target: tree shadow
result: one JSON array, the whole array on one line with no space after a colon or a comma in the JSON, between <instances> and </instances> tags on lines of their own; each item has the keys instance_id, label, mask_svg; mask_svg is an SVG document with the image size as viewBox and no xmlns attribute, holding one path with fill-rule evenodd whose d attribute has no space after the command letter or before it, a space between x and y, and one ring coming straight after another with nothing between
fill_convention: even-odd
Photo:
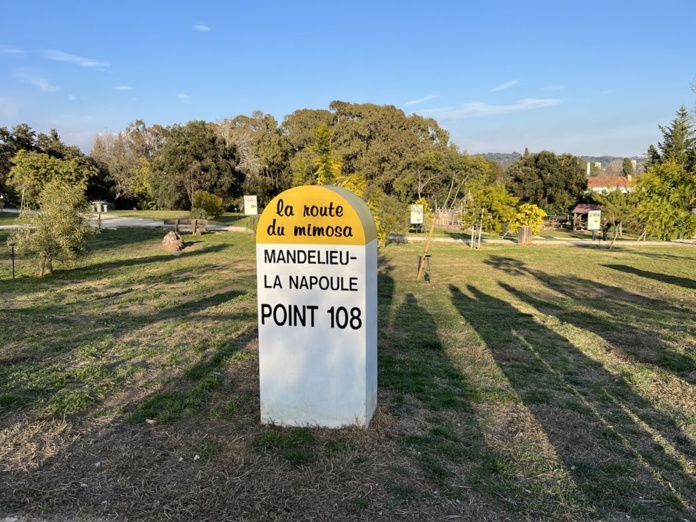
<instances>
[{"instance_id":1,"label":"tree shadow","mask_svg":"<svg viewBox=\"0 0 696 522\"><path fill-rule=\"evenodd\" d=\"M696 335L691 311L672 303L631 292L617 286L612 286L575 276L553 276L529 267L523 262L513 258L493 256L485 263L512 275L533 277L564 298L547 297L543 300L528 294L526 300L541 311L602 337L616 351L645 364L654 365L679 377L692 384L696 383L696 358L681 352L655 332L676 320L681 328L685 328L687 335ZM679 342L676 332L669 330L662 335Z\"/></svg>"},{"instance_id":2,"label":"tree shadow","mask_svg":"<svg viewBox=\"0 0 696 522\"><path fill-rule=\"evenodd\" d=\"M10 324L32 321L34 327L45 333L51 332L44 342L38 343L32 337L25 342L7 337L8 342L13 342L18 346L25 346L25 350L7 350L0 367L0 381L5 389L0 395L0 415L6 411L31 409L38 405L55 402L55 395L59 393L70 394L70 389L85 396L74 407L83 407L86 400L90 404L97 404L107 395L105 391L89 390L91 379L101 380L111 383L105 387L112 391L114 386L130 375L118 371L118 367L142 359L142 354L136 350L126 350L130 356L102 359L103 351L108 344L117 343L137 330L151 328L161 323L165 331L172 322L198 316L207 310L229 301L233 301L248 294L242 290L230 290L211 294L194 301L186 300L174 303L170 306L161 307L154 313L144 313L127 309L96 317L85 313L75 313L71 305L39 307L6 311L6 319ZM90 372L75 372L72 368L64 366L64 361L82 359L89 362ZM236 319L228 316L218 316L217 320L231 320ZM60 401L54 408L60 409ZM147 354L152 350L144 349Z\"/></svg>"},{"instance_id":3,"label":"tree shadow","mask_svg":"<svg viewBox=\"0 0 696 522\"><path fill-rule=\"evenodd\" d=\"M379 386L382 406L391 416L412 427L400 435L397 441L405 455L417 462L421 476L403 476L387 484L387 488L401 501L427 497L433 486L444 496L452 498L463 498L462 485L471 480L481 462L481 454L486 453L484 438L471 402L477 393L462 371L455 367L438 333L439 326L433 314L420 304L414 293L406 293L400 303L393 302L395 284L387 264L380 275L380 310L383 315L379 336ZM398 305L392 316L386 314Z\"/></svg>"},{"instance_id":4,"label":"tree shadow","mask_svg":"<svg viewBox=\"0 0 696 522\"><path fill-rule=\"evenodd\" d=\"M163 239L167 232L162 228L128 227L123 227L114 229L103 229L90 238L90 249L104 249L115 248L134 247L142 243Z\"/></svg>"},{"instance_id":5,"label":"tree shadow","mask_svg":"<svg viewBox=\"0 0 696 522\"><path fill-rule=\"evenodd\" d=\"M148 265L177 264L185 263L192 259L206 254L224 251L229 247L225 245L210 245L200 249L184 252L179 255L175 255L164 253L103 262L56 269L52 275L42 278L27 275L18 277L14 280L0 280L0 291L26 296L36 292L41 292L53 287L58 287L66 281L97 279L108 280L114 278L124 269L134 269L127 274L135 285L155 284L159 282L166 282L167 274L171 274L170 279L176 275L194 271L200 273L207 269L215 269L215 266L207 263L196 267L190 267L159 274L148 274L144 271ZM106 293L113 297L112 293L107 290Z\"/></svg>"},{"instance_id":6,"label":"tree shadow","mask_svg":"<svg viewBox=\"0 0 696 522\"><path fill-rule=\"evenodd\" d=\"M573 479L585 501L592 506L595 516L602 519L622 512L657 519L676 519L693 513L696 486L684 467L695 455L693 445L669 417L654 409L648 401L635 394L623 378L616 378L599 363L589 358L565 338L503 300L485 293L469 284L465 292L450 284L451 300L458 311L481 336L507 379L542 428L561 464ZM517 297L525 297L521 291L515 291ZM636 499L649 499L643 504Z\"/></svg>"},{"instance_id":7,"label":"tree shadow","mask_svg":"<svg viewBox=\"0 0 696 522\"><path fill-rule=\"evenodd\" d=\"M125 403L125 408L106 414L107 423L91 418L94 408L79 414L36 418L31 421L34 428L21 416L0 415L0 427L7 427L12 422L29 432L25 442L36 446L36 463L25 457L25 466L10 465L12 454L6 454L7 466L0 467L0 513L17 513L40 517L134 518L141 519L185 519L196 518L227 519L225 506L199 502L201 490L211 491L221 488L233 492L239 481L223 466L212 466L209 460L219 452L232 425L241 422L246 425L258 423L258 381L244 377L258 368L251 351L257 337L256 326L249 325L224 340L211 346L200 355L198 361L181 369L178 376L150 388L147 393L134 396L129 389L111 390L112 394ZM212 430L202 433L196 427L201 416L219 420L219 432ZM118 371L134 361L121 358L105 361L102 370ZM42 437L54 427L51 442L35 441L31 434L35 431ZM181 424L175 429L168 427L178 420ZM227 503L233 506L236 501L233 494ZM202 301L197 305L204 310L207 303ZM216 491L217 499L224 498Z\"/></svg>"},{"instance_id":8,"label":"tree shadow","mask_svg":"<svg viewBox=\"0 0 696 522\"><path fill-rule=\"evenodd\" d=\"M95 273L99 274L107 270L111 270L148 264L166 262L175 263L180 259L186 259L203 255L209 253L221 252L230 248L228 245L220 244L218 245L207 245L199 249L188 251L184 250L175 254L162 252L154 255L138 257L113 261L105 261L101 263L91 264L87 266L80 266L69 269L59 270L54 274L57 278L65 277L70 278L74 272L78 273L79 277L91 277Z\"/></svg>"},{"instance_id":9,"label":"tree shadow","mask_svg":"<svg viewBox=\"0 0 696 522\"><path fill-rule=\"evenodd\" d=\"M601 240L593 241L589 238L585 237L586 241L572 244L578 249L605 250L614 253L623 253L630 254L634 256L644 257L652 259L669 260L684 260L685 256L680 256L672 254L668 254L663 252L652 252L644 250L638 250L635 246L629 245L623 245L618 241L610 250L611 240ZM692 244L682 244L676 245L673 243L666 243L672 245L677 251L681 248L693 248ZM641 248L648 248L648 246L641 245Z\"/></svg>"},{"instance_id":10,"label":"tree shadow","mask_svg":"<svg viewBox=\"0 0 696 522\"><path fill-rule=\"evenodd\" d=\"M691 279L643 270L626 265L610 264L605 264L604 267L622 272L636 275L642 277L681 287L687 289L696 289L696 281Z\"/></svg>"}]
</instances>

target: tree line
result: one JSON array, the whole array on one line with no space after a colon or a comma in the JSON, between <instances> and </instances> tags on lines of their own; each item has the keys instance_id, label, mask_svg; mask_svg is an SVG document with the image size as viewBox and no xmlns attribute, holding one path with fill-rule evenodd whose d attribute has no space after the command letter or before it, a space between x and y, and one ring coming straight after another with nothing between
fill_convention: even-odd
<instances>
[{"instance_id":1,"label":"tree line","mask_svg":"<svg viewBox=\"0 0 696 522\"><path fill-rule=\"evenodd\" d=\"M214 122L195 121L167 126L136 121L120 132L98 134L88 155L62 143L57 132L37 133L24 123L11 129L0 128L0 193L6 206L36 207L45 184L54 179L79 188L88 200L109 200L119 208L199 210L194 203L215 197L221 210L240 210L243 194L257 194L261 208L284 189L303 184L337 184L351 189L367 201L383 234L408 226L405 205L421 200L431 209L445 209L461 213L466 227L476 222L490 231L498 231L511 224L520 222L519 214L541 215L530 207L521 212L521 205L532 205L547 214L567 214L577 202L594 200L612 209L607 218L666 240L696 232L691 206L696 202L694 191L694 127L688 111L682 106L672 124L661 128L664 140L649 149L645 173L638 178L630 195L589 196L585 161L572 155L547 152L525 153L506 169L494 161L461 151L434 119L406 113L391 105L361 104L333 101L326 110L300 109L285 117L280 124L272 115L256 112Z\"/></svg>"}]
</instances>

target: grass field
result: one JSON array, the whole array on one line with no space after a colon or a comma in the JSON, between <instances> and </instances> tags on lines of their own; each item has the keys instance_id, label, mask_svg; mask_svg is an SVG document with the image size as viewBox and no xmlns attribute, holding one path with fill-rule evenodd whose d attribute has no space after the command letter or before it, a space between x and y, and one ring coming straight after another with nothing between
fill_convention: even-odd
<instances>
[{"instance_id":1,"label":"grass field","mask_svg":"<svg viewBox=\"0 0 696 522\"><path fill-rule=\"evenodd\" d=\"M17 221L18 215L15 213L5 212L0 210L0 226L11 225L15 225Z\"/></svg>"},{"instance_id":2,"label":"grass field","mask_svg":"<svg viewBox=\"0 0 696 522\"><path fill-rule=\"evenodd\" d=\"M417 257L424 245L389 245L379 253L379 405L370 429L283 428L259 425L256 293L253 238L247 234L221 233L184 237L189 246L178 258L161 250L162 230L118 229L95 236L92 256L45 279L33 278L29 259L17 259L17 280L10 280L9 249L0 246L0 517L11 515L53 520L569 520L696 521L696 246L598 247L486 245L479 251L441 242L433 245L430 283L415 281ZM8 231L0 231L0 245L4 245Z\"/></svg>"}]
</instances>

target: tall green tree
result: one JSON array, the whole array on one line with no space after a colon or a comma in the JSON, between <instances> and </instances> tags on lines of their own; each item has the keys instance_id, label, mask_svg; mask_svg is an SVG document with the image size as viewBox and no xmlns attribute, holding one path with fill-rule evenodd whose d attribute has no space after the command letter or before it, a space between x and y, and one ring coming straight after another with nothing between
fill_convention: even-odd
<instances>
[{"instance_id":1,"label":"tall green tree","mask_svg":"<svg viewBox=\"0 0 696 522\"><path fill-rule=\"evenodd\" d=\"M316 130L322 125L332 125L334 122L334 114L327 110L300 109L285 117L281 126L281 131L286 138L293 155L313 145L316 137Z\"/></svg>"},{"instance_id":2,"label":"tall green tree","mask_svg":"<svg viewBox=\"0 0 696 522\"><path fill-rule=\"evenodd\" d=\"M627 177L633 176L634 172L633 164L630 158L624 158L622 164L622 172L623 176L629 178Z\"/></svg>"},{"instance_id":3,"label":"tall green tree","mask_svg":"<svg viewBox=\"0 0 696 522\"><path fill-rule=\"evenodd\" d=\"M222 197L228 205L233 199L242 196L243 174L236 169L238 158L234 146L227 146L216 131L214 125L201 121L192 121L184 125L175 125L166 129L161 145L153 158L149 181L153 192L154 200L159 208L191 208L194 193L198 190L203 190Z\"/></svg>"},{"instance_id":4,"label":"tall green tree","mask_svg":"<svg viewBox=\"0 0 696 522\"><path fill-rule=\"evenodd\" d=\"M232 119L227 118L222 120L217 126L218 132L223 138L227 146L234 146L239 156L239 162L236 168L245 175L243 190L245 194L256 194L262 206L282 191L291 186L290 171L290 147L284 132L278 125L277 120L271 116L260 111L256 111L250 116L238 116Z\"/></svg>"},{"instance_id":5,"label":"tall green tree","mask_svg":"<svg viewBox=\"0 0 696 522\"><path fill-rule=\"evenodd\" d=\"M435 148L446 149L450 135L439 127L435 120L415 115L406 116L403 111L391 105L353 104L334 100L329 106L334 117L332 125L334 136L334 149L343 161L343 169L345 173L361 172L370 186L375 185L388 194L394 194L396 181L403 176L410 174L416 167L417 158L428 149Z\"/></svg>"},{"instance_id":6,"label":"tall green tree","mask_svg":"<svg viewBox=\"0 0 696 522\"><path fill-rule=\"evenodd\" d=\"M127 134L122 131L116 134L108 133L98 134L95 138L89 155L103 168L107 179L113 188L113 200L115 201L122 197L135 199L142 194L144 187L139 177L141 161L128 139Z\"/></svg>"},{"instance_id":7,"label":"tall green tree","mask_svg":"<svg viewBox=\"0 0 696 522\"><path fill-rule=\"evenodd\" d=\"M524 156L507 170L508 186L513 193L524 201L535 204L550 214L561 214L566 213L582 194L586 188L587 183L586 174L578 158L569 154L557 155L548 151L541 152Z\"/></svg>"},{"instance_id":8,"label":"tall green tree","mask_svg":"<svg viewBox=\"0 0 696 522\"><path fill-rule=\"evenodd\" d=\"M639 177L631 195L635 208L635 214L640 221L646 234L664 240L672 240L682 237L692 237L696 232L696 215L692 213L691 209L696 203L696 169L689 170L673 161L665 161L649 167L645 174Z\"/></svg>"},{"instance_id":9,"label":"tall green tree","mask_svg":"<svg viewBox=\"0 0 696 522\"><path fill-rule=\"evenodd\" d=\"M37 134L26 124L21 124L14 127L10 130L5 127L0 127L0 193L3 197L5 205L19 205L21 196L15 192L14 188L7 183L13 165L12 160L17 153L21 150L29 152L38 151L37 142Z\"/></svg>"},{"instance_id":10,"label":"tall green tree","mask_svg":"<svg viewBox=\"0 0 696 522\"><path fill-rule=\"evenodd\" d=\"M128 125L126 129L117 133L101 133L95 136L90 154L102 172L102 181L111 193L103 198L112 200L116 205L125 204L129 206L136 204L142 207L148 207L153 198L149 178L152 159L162 145L164 137L164 128L158 125L148 126L141 120L136 120Z\"/></svg>"},{"instance_id":11,"label":"tall green tree","mask_svg":"<svg viewBox=\"0 0 696 522\"><path fill-rule=\"evenodd\" d=\"M658 126L663 135L663 141L659 142L657 146L650 145L648 152L648 158L647 167L664 162L673 162L679 165L682 165L688 170L696 166L696 130L692 119L686 107L681 106L672 122L666 126Z\"/></svg>"},{"instance_id":12,"label":"tall green tree","mask_svg":"<svg viewBox=\"0 0 696 522\"><path fill-rule=\"evenodd\" d=\"M98 171L91 163L83 162L79 158L63 159L52 157L45 153L20 150L14 157L12 161L13 165L7 182L9 186L15 189L21 198L21 208L34 208L38 203L38 197L48 183L55 180L64 182L77 187L84 193L88 182L89 178L96 175Z\"/></svg>"},{"instance_id":13,"label":"tall green tree","mask_svg":"<svg viewBox=\"0 0 696 522\"><path fill-rule=\"evenodd\" d=\"M683 105L677 112L676 116L668 126L659 126L664 138L657 146L651 145L648 152L648 159L646 171L637 181L631 195L636 215L644 228L646 234L665 240L675 239L681 237L690 237L696 233L696 217L691 210L696 204L696 130L687 110Z\"/></svg>"}]
</instances>

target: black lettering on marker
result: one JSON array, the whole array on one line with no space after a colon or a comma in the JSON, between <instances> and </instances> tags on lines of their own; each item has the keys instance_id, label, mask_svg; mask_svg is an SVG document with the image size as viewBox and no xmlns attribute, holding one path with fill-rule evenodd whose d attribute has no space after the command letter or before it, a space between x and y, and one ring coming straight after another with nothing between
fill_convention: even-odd
<instances>
[{"instance_id":1,"label":"black lettering on marker","mask_svg":"<svg viewBox=\"0 0 696 522\"><path fill-rule=\"evenodd\" d=\"M278 326L305 327L315 327L315 313L318 309L318 305L301 305L291 304L287 305L279 304L272 306L268 304L261 304L261 324L264 325L271 322Z\"/></svg>"},{"instance_id":2,"label":"black lettering on marker","mask_svg":"<svg viewBox=\"0 0 696 522\"><path fill-rule=\"evenodd\" d=\"M331 251L319 250L287 249L264 249L264 262L270 264L299 264L322 265L348 265L351 260L357 260L355 256L351 257L349 251L343 250L329 250Z\"/></svg>"},{"instance_id":3,"label":"black lettering on marker","mask_svg":"<svg viewBox=\"0 0 696 522\"><path fill-rule=\"evenodd\" d=\"M327 291L358 291L358 277L350 277L346 278L341 276L309 276L289 275L289 289L304 290L313 290L317 289Z\"/></svg>"}]
</instances>

